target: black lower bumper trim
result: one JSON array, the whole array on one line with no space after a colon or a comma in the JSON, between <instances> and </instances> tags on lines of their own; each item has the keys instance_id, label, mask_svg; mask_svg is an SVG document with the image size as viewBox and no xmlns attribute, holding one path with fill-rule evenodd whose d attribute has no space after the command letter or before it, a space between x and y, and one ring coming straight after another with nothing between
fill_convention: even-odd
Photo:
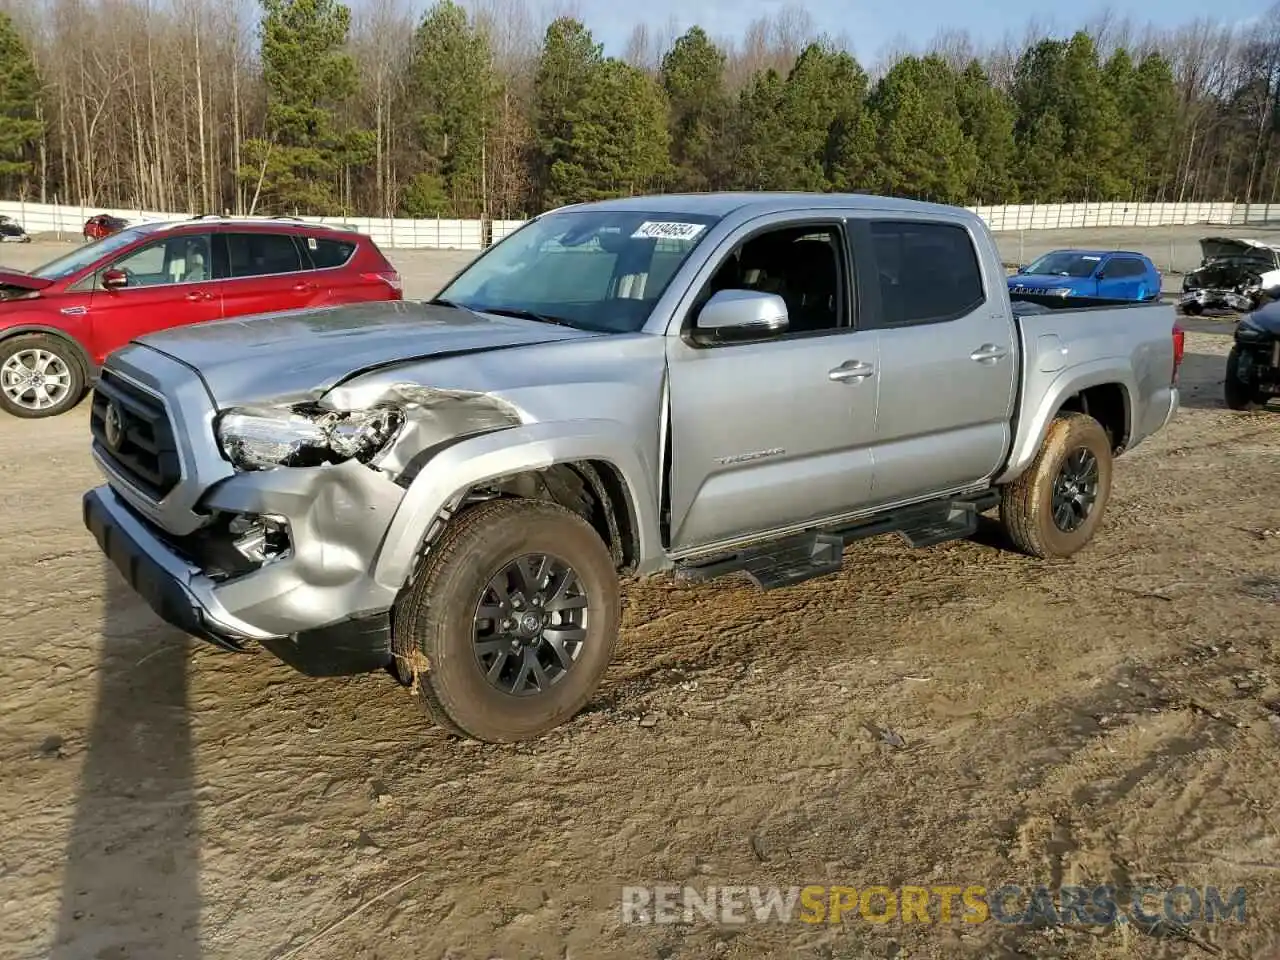
<instances>
[{"instance_id":1,"label":"black lower bumper trim","mask_svg":"<svg viewBox=\"0 0 1280 960\"><path fill-rule=\"evenodd\" d=\"M377 671L389 666L393 660L389 610L284 637L259 641L261 645L294 669L308 676L317 677L341 676Z\"/></svg>"},{"instance_id":2,"label":"black lower bumper trim","mask_svg":"<svg viewBox=\"0 0 1280 960\"><path fill-rule=\"evenodd\" d=\"M97 489L87 492L82 501L84 523L106 555L132 589L138 593L162 620L181 631L231 652L247 652L244 638L227 633L210 622L182 582L147 553L126 527L116 519L104 498L115 494ZM258 639L259 644L297 671L312 677L347 675L381 670L392 663L390 611L381 611L286 637Z\"/></svg>"},{"instance_id":3,"label":"black lower bumper trim","mask_svg":"<svg viewBox=\"0 0 1280 960\"><path fill-rule=\"evenodd\" d=\"M84 525L93 535L104 553L121 574L132 589L140 595L160 618L178 630L232 652L246 652L239 638L212 631L206 622L199 607L182 584L144 551L112 517L99 490L90 490L83 498L82 505Z\"/></svg>"}]
</instances>

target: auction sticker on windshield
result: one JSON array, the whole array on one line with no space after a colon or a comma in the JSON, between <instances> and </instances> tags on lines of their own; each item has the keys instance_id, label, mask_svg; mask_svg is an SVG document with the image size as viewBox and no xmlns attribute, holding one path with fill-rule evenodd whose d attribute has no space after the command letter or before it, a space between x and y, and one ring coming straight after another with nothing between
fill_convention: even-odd
<instances>
[{"instance_id":1,"label":"auction sticker on windshield","mask_svg":"<svg viewBox=\"0 0 1280 960\"><path fill-rule=\"evenodd\" d=\"M632 235L632 239L642 238L684 240L692 240L707 228L705 224L674 222L646 221L640 225Z\"/></svg>"}]
</instances>

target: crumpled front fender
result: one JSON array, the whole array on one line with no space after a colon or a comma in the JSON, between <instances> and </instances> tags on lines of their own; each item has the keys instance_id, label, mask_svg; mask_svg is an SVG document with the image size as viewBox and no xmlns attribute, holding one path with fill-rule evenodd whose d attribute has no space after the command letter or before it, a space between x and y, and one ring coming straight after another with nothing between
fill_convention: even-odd
<instances>
[{"instance_id":1,"label":"crumpled front fender","mask_svg":"<svg viewBox=\"0 0 1280 960\"><path fill-rule=\"evenodd\" d=\"M473 487L511 475L550 467L554 464L588 460L604 461L615 468L626 486L629 503L617 507L630 509L633 527L639 539L641 561L637 572L644 572L660 563L662 552L657 518L656 467L639 450L624 439L629 433L625 425L607 420L577 420L565 422L536 423L489 433L447 447L425 464L410 484L391 523L374 567L374 578L379 584L397 589L406 582L430 526L443 510Z\"/></svg>"}]
</instances>

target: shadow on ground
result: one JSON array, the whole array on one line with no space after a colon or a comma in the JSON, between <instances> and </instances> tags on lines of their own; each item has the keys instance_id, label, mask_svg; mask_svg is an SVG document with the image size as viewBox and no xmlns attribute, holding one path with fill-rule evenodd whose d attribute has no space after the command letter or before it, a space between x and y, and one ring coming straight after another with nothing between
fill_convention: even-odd
<instances>
[{"instance_id":1,"label":"shadow on ground","mask_svg":"<svg viewBox=\"0 0 1280 960\"><path fill-rule=\"evenodd\" d=\"M104 562L102 633L104 640L97 672L96 700L86 738L85 755L67 850L61 904L50 960L191 960L200 957L199 829L195 791L192 732L187 700L187 665L192 641L158 621L125 584L114 568Z\"/></svg>"},{"instance_id":2,"label":"shadow on ground","mask_svg":"<svg viewBox=\"0 0 1280 960\"><path fill-rule=\"evenodd\" d=\"M1201 409L1227 409L1223 396L1223 389L1226 355L1207 355L1187 352L1184 357L1179 376L1181 407Z\"/></svg>"}]
</instances>

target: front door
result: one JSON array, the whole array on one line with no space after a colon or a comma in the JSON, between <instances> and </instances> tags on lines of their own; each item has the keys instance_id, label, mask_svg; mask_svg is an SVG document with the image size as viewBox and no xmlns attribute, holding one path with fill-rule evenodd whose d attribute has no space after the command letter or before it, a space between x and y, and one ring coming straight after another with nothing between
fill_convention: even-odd
<instances>
[{"instance_id":1,"label":"front door","mask_svg":"<svg viewBox=\"0 0 1280 960\"><path fill-rule=\"evenodd\" d=\"M852 329L843 230L830 222L797 226L791 224L750 236L725 257L697 304L719 289L751 289L778 293L787 303L791 330L773 338L753 343L697 346L680 336L667 338L671 423L670 548L678 552L834 516L866 503L872 490L879 333ZM698 306L684 322L691 328Z\"/></svg>"},{"instance_id":2,"label":"front door","mask_svg":"<svg viewBox=\"0 0 1280 960\"><path fill-rule=\"evenodd\" d=\"M211 276L210 235L184 233L148 243L107 264L95 275L88 313L94 328L95 361L100 363L106 354L143 335L176 326L217 320L222 316L221 289ZM124 272L126 282L124 287L105 289L102 284L102 276L108 269Z\"/></svg>"},{"instance_id":3,"label":"front door","mask_svg":"<svg viewBox=\"0 0 1280 960\"><path fill-rule=\"evenodd\" d=\"M860 285L866 295L864 315L880 331L879 392L874 500L885 505L949 491L987 479L1003 462L1009 450L1018 365L1015 329L1006 299L996 294L1005 282L1003 276L985 276L972 234L962 223L904 219L857 222Z\"/></svg>"}]
</instances>

